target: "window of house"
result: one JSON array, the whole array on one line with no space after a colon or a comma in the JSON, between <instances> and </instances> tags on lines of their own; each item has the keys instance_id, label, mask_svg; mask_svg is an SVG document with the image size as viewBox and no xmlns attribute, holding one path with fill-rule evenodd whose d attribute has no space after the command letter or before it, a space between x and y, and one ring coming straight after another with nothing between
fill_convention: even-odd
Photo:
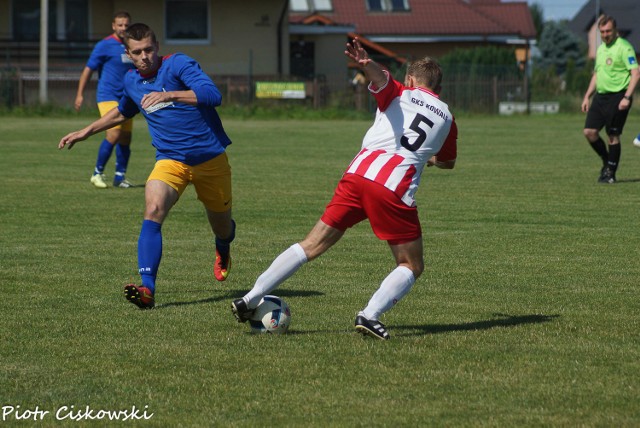
<instances>
[{"instance_id":1,"label":"window of house","mask_svg":"<svg viewBox=\"0 0 640 428\"><path fill-rule=\"evenodd\" d=\"M89 30L88 0L48 0L48 41L87 40ZM38 41L40 37L40 0L12 0L12 38L17 41Z\"/></svg>"},{"instance_id":2,"label":"window of house","mask_svg":"<svg viewBox=\"0 0 640 428\"><path fill-rule=\"evenodd\" d=\"M209 12L207 0L165 0L165 33L167 42L193 43L195 44L209 42Z\"/></svg>"},{"instance_id":3,"label":"window of house","mask_svg":"<svg viewBox=\"0 0 640 428\"><path fill-rule=\"evenodd\" d=\"M370 11L375 11L373 12L379 11L383 11L383 0L366 0L367 2L367 9Z\"/></svg>"},{"instance_id":4,"label":"window of house","mask_svg":"<svg viewBox=\"0 0 640 428\"><path fill-rule=\"evenodd\" d=\"M40 0L12 0L12 19L13 39L17 41L35 41L39 40L40 28ZM52 5L50 0L49 5L49 32L51 36L51 17L52 13L51 9Z\"/></svg>"},{"instance_id":5,"label":"window of house","mask_svg":"<svg viewBox=\"0 0 640 428\"><path fill-rule=\"evenodd\" d=\"M390 6L392 11L408 11L409 9L408 4L408 0L389 0Z\"/></svg>"},{"instance_id":6,"label":"window of house","mask_svg":"<svg viewBox=\"0 0 640 428\"><path fill-rule=\"evenodd\" d=\"M290 12L304 12L308 13L333 11L332 0L290 0Z\"/></svg>"},{"instance_id":7,"label":"window of house","mask_svg":"<svg viewBox=\"0 0 640 428\"><path fill-rule=\"evenodd\" d=\"M408 0L366 0L367 10L371 12L389 12L408 11L409 7Z\"/></svg>"},{"instance_id":8,"label":"window of house","mask_svg":"<svg viewBox=\"0 0 640 428\"><path fill-rule=\"evenodd\" d=\"M60 26L58 34L63 33L65 40L74 41L78 41L87 40L89 33L89 20L88 22L89 13L88 0L65 0L64 15L64 25Z\"/></svg>"}]
</instances>

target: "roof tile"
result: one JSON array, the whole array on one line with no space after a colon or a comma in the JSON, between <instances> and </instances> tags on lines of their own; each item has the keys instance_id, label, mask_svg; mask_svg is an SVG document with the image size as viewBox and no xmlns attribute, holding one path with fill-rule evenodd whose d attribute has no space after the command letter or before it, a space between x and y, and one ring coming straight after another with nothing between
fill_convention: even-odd
<instances>
[{"instance_id":1,"label":"roof tile","mask_svg":"<svg viewBox=\"0 0 640 428\"><path fill-rule=\"evenodd\" d=\"M507 35L511 34L529 38L535 37L536 33L528 6L526 2L502 3L498 0L409 0L410 12L367 12L365 0L333 0L333 12L323 13L335 23L355 26L358 33L369 36L378 35L431 35L435 36L452 35ZM305 15L290 13L291 23L299 23L304 19Z\"/></svg>"}]
</instances>

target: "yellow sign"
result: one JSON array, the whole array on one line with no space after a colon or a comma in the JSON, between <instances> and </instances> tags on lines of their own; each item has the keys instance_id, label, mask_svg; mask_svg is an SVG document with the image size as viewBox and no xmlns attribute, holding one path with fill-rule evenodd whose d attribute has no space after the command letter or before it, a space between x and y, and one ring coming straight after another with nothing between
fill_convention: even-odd
<instances>
[{"instance_id":1,"label":"yellow sign","mask_svg":"<svg viewBox=\"0 0 640 428\"><path fill-rule=\"evenodd\" d=\"M292 99L304 99L306 94L305 89L305 82L256 82L256 98L269 98Z\"/></svg>"}]
</instances>

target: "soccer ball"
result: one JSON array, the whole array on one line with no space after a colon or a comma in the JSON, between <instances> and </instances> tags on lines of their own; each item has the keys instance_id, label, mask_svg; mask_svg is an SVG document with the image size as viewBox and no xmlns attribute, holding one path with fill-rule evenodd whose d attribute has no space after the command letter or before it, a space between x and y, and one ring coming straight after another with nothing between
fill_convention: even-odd
<instances>
[{"instance_id":1,"label":"soccer ball","mask_svg":"<svg viewBox=\"0 0 640 428\"><path fill-rule=\"evenodd\" d=\"M288 304L282 299L276 296L270 295L266 295L261 300L255 310L253 315L249 321L251 332L257 334L261 333L284 334L287 330L289 326L291 313Z\"/></svg>"}]
</instances>

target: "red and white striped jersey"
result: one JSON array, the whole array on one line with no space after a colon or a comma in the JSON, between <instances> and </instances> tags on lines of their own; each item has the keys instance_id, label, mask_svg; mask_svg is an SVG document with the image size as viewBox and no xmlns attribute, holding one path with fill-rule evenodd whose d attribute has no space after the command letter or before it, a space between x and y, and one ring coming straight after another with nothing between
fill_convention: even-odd
<instances>
[{"instance_id":1,"label":"red and white striped jersey","mask_svg":"<svg viewBox=\"0 0 640 428\"><path fill-rule=\"evenodd\" d=\"M395 193L409 206L416 206L414 197L425 164L436 153L439 161L455 160L457 155L457 129L455 121L446 104L439 99L438 95L423 88L410 88L389 77L387 84L381 88L369 87L377 102L378 106L374 123L364 137L361 150L348 167L346 173L356 174L383 185Z\"/></svg>"}]
</instances>

